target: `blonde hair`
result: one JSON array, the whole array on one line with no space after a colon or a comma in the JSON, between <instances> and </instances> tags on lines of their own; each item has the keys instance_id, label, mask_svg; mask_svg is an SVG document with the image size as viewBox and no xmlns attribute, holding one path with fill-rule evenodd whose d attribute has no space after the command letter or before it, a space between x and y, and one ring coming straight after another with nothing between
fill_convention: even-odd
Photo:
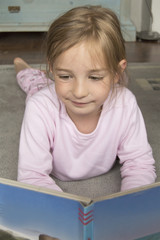
<instances>
[{"instance_id":1,"label":"blonde hair","mask_svg":"<svg viewBox=\"0 0 160 240\"><path fill-rule=\"evenodd\" d=\"M110 9L104 8L100 6L85 6L81 7L77 7L70 10L61 16L52 23L49 29L47 36L47 59L52 70L54 62L59 55L69 49L75 45L85 41L88 45L90 53L98 57L100 52L103 54L104 58L107 68L112 75L114 76L119 73L120 79L119 84L125 85L125 81L122 76L121 71L119 64L121 60L126 58L124 40L122 35L119 21L116 15Z\"/></svg>"}]
</instances>

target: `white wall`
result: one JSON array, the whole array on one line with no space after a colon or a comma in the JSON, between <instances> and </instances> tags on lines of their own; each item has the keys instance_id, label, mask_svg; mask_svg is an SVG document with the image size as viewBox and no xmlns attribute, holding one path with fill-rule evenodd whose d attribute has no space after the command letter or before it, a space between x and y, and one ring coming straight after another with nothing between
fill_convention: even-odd
<instances>
[{"instance_id":1,"label":"white wall","mask_svg":"<svg viewBox=\"0 0 160 240\"><path fill-rule=\"evenodd\" d=\"M142 4L145 4L145 0L130 0L131 2L131 19L134 24L138 33L139 32L142 30L143 30L142 21ZM152 31L154 31L160 33L160 0L152 0L152 12L153 16Z\"/></svg>"},{"instance_id":2,"label":"white wall","mask_svg":"<svg viewBox=\"0 0 160 240\"><path fill-rule=\"evenodd\" d=\"M153 18L152 31L156 31L156 32L160 33L160 0L152 0L152 8Z\"/></svg>"},{"instance_id":3,"label":"white wall","mask_svg":"<svg viewBox=\"0 0 160 240\"><path fill-rule=\"evenodd\" d=\"M131 20L134 24L136 28L136 31L139 32L141 31L142 18L141 17L142 13L141 15L142 9L142 0L131 0L131 10L130 12L131 16Z\"/></svg>"}]
</instances>

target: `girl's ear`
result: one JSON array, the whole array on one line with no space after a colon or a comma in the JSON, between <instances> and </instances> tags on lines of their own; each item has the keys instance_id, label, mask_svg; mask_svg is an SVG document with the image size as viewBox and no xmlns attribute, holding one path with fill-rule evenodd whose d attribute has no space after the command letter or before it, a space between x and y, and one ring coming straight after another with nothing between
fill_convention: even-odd
<instances>
[{"instance_id":1,"label":"girl's ear","mask_svg":"<svg viewBox=\"0 0 160 240\"><path fill-rule=\"evenodd\" d=\"M120 61L119 64L118 64L121 70L121 75L123 73L127 66L127 62L126 59L124 59ZM117 73L114 79L114 83L118 83L119 81L120 75L118 74Z\"/></svg>"},{"instance_id":2,"label":"girl's ear","mask_svg":"<svg viewBox=\"0 0 160 240\"><path fill-rule=\"evenodd\" d=\"M126 69L127 65L127 63L126 59L124 59L120 61L119 64L120 67L122 72Z\"/></svg>"},{"instance_id":3,"label":"girl's ear","mask_svg":"<svg viewBox=\"0 0 160 240\"><path fill-rule=\"evenodd\" d=\"M48 61L49 71L49 72L53 72L53 68L49 62Z\"/></svg>"},{"instance_id":4,"label":"girl's ear","mask_svg":"<svg viewBox=\"0 0 160 240\"><path fill-rule=\"evenodd\" d=\"M47 57L47 65L48 71L52 73L53 71L53 63L52 65L48 59Z\"/></svg>"}]
</instances>

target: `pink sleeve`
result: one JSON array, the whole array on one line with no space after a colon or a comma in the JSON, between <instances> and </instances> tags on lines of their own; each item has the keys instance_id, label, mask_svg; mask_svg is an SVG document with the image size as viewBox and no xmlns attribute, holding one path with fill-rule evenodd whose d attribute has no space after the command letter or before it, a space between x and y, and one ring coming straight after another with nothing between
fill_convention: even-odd
<instances>
[{"instance_id":1,"label":"pink sleeve","mask_svg":"<svg viewBox=\"0 0 160 240\"><path fill-rule=\"evenodd\" d=\"M126 112L125 119L125 125L127 126L124 132L123 139L121 139L121 143L119 147L118 154L120 161L122 165L121 170L121 175L122 179L121 188L122 191L141 186L149 184L154 183L156 178L155 167L155 162L152 155L152 150L148 142L147 137L146 130L143 118L140 110L135 100L130 106L130 111Z\"/></svg>"},{"instance_id":2,"label":"pink sleeve","mask_svg":"<svg viewBox=\"0 0 160 240\"><path fill-rule=\"evenodd\" d=\"M55 183L55 181L49 176L52 171L52 167L53 163L51 151L52 151L54 132L54 123L49 116L47 108L38 102L38 103L33 99L28 101L26 108L22 125L20 141L19 152L18 175L18 181L34 185L36 185L48 188L55 190L62 191Z\"/></svg>"}]
</instances>

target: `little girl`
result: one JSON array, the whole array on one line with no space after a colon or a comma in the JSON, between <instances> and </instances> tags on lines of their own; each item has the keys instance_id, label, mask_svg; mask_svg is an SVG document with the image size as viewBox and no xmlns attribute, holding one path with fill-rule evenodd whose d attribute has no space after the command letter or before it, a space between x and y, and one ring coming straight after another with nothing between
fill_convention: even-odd
<instances>
[{"instance_id":1,"label":"little girl","mask_svg":"<svg viewBox=\"0 0 160 240\"><path fill-rule=\"evenodd\" d=\"M143 118L134 96L125 86L126 80L125 76L126 60L124 42L117 17L111 10L103 8L99 6L87 6L74 8L63 15L53 22L49 29L47 39L47 58L49 69L49 73L53 75L54 82L50 80L45 73L32 68L26 63L22 59L16 58L14 62L17 73L17 79L20 86L27 94L26 107L21 131L19 155L18 176L18 181L62 191L56 184L51 177L51 174L63 181L86 179L106 173L111 169L115 162L116 157L119 156L121 166L121 191L153 183L156 177L153 157L151 148L148 142Z\"/></svg>"}]
</instances>

